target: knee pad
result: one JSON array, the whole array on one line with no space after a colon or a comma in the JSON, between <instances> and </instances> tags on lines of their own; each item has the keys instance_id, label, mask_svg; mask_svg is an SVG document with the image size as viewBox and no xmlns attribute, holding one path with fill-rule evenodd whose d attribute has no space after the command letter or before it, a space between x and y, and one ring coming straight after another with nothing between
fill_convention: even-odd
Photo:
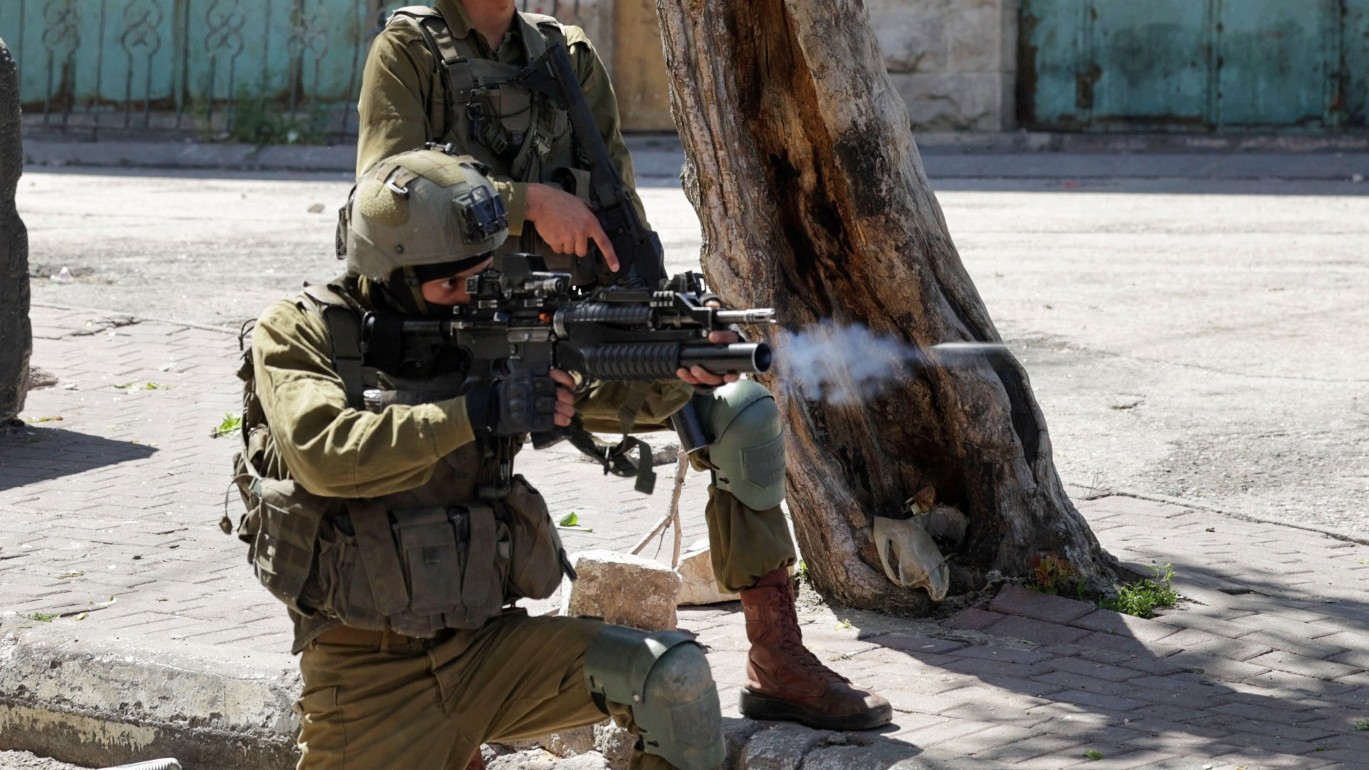
<instances>
[{"instance_id":1,"label":"knee pad","mask_svg":"<svg viewBox=\"0 0 1369 770\"><path fill-rule=\"evenodd\" d=\"M731 493L745 506L754 510L765 510L778 506L785 496L785 453L778 409L772 394L753 380L740 380L695 397L705 429L713 438L708 450L711 463L718 469L714 485Z\"/></svg>"},{"instance_id":2,"label":"knee pad","mask_svg":"<svg viewBox=\"0 0 1369 770\"><path fill-rule=\"evenodd\" d=\"M712 770L725 759L726 749L722 733L720 703L705 654L692 635L679 631L646 632L619 626L608 626L591 641L586 651L585 675L587 687L594 696L629 706L644 752L660 756L679 770Z\"/></svg>"}]
</instances>

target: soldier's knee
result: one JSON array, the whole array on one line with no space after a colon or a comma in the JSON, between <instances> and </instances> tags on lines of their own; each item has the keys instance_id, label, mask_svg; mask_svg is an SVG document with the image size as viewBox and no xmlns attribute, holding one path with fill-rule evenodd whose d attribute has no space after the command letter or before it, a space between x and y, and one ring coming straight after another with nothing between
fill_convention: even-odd
<instances>
[{"instance_id":1,"label":"soldier's knee","mask_svg":"<svg viewBox=\"0 0 1369 770\"><path fill-rule=\"evenodd\" d=\"M719 699L705 654L691 635L679 631L647 632L611 625L594 637L586 651L585 677L589 690L597 697L629 706L644 752L657 755L681 770L705 770L716 767L725 757Z\"/></svg>"},{"instance_id":2,"label":"soldier's knee","mask_svg":"<svg viewBox=\"0 0 1369 770\"><path fill-rule=\"evenodd\" d=\"M785 497L784 475L785 456L780 417L773 395L757 382L740 380L695 398L704 426L713 439L708 449L710 461L717 469L716 487L730 492L746 507L756 510L766 510L778 505Z\"/></svg>"}]
</instances>

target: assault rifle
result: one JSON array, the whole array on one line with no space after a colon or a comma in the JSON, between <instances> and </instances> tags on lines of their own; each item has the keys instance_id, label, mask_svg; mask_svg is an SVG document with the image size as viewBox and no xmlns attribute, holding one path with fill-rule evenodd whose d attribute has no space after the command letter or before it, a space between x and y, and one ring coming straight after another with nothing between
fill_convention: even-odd
<instances>
[{"instance_id":1,"label":"assault rifle","mask_svg":"<svg viewBox=\"0 0 1369 770\"><path fill-rule=\"evenodd\" d=\"M533 254L498 256L493 267L467 279L468 304L455 307L450 318L428 319L381 312L367 312L362 321L362 348L369 363L391 373L436 360L444 349L456 347L470 363L460 391L441 396L450 397L523 368L542 375L555 367L591 380L674 380L678 368L698 365L715 374L766 372L772 364L772 349L765 343L709 343L710 332L728 330L732 324L773 322L773 309L724 310L709 306L714 297L698 273L681 273L657 290L613 288L579 289L571 286L570 273L547 271L543 260ZM605 472L637 477L637 490L649 494L654 484L649 446L633 437L604 454L576 420L569 428L533 437L534 448L542 448L565 438L604 463ZM687 451L710 442L695 411L686 406L672 420ZM635 466L625 458L631 446L640 452Z\"/></svg>"},{"instance_id":2,"label":"assault rifle","mask_svg":"<svg viewBox=\"0 0 1369 770\"><path fill-rule=\"evenodd\" d=\"M454 308L452 316L433 320L373 311L363 318L363 351L382 341L389 350L379 354L400 365L430 360L442 347L455 346L469 357L468 382L490 382L521 367L540 375L555 367L591 380L674 380L677 368L698 365L715 374L767 372L772 362L772 351L767 343L709 343L708 334L742 323L771 323L773 309L723 310L708 305L714 298L699 273L681 273L657 290L611 288L579 289L572 286L570 273L547 271L541 258L530 254L498 256L493 267L466 279L470 302Z\"/></svg>"}]
</instances>

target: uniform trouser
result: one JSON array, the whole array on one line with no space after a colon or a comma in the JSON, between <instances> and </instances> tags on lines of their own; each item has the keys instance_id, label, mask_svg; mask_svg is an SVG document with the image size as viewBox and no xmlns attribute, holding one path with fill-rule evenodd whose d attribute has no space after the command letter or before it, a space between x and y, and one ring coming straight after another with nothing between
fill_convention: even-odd
<instances>
[{"instance_id":1,"label":"uniform trouser","mask_svg":"<svg viewBox=\"0 0 1369 770\"><path fill-rule=\"evenodd\" d=\"M785 516L779 506L761 511L746 507L731 493L710 484L705 516L709 535L711 561L718 586L724 592L733 593L753 586L759 578L780 567L795 564L796 550Z\"/></svg>"},{"instance_id":2,"label":"uniform trouser","mask_svg":"<svg viewBox=\"0 0 1369 770\"><path fill-rule=\"evenodd\" d=\"M601 721L604 716L591 699L584 678L585 648L604 626L598 619L530 617L521 612L510 612L495 618L478 630L462 632L438 642L367 632L326 633L303 651L300 664L304 687L296 707L301 720L299 770L387 770L391 768L464 770L481 743L534 737ZM663 770L672 767L659 757L635 751L630 764L634 770ZM610 702L609 709L616 722L635 732L628 707ZM323 641L341 636L344 643Z\"/></svg>"}]
</instances>

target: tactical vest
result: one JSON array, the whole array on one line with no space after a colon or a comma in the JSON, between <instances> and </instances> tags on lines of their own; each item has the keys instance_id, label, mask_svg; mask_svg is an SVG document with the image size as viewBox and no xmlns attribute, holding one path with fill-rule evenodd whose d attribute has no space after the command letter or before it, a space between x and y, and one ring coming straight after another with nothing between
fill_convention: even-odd
<instances>
[{"instance_id":1,"label":"tactical vest","mask_svg":"<svg viewBox=\"0 0 1369 770\"><path fill-rule=\"evenodd\" d=\"M574 575L543 498L520 476L511 476L495 496L487 492L500 464L488 442L469 442L441 459L428 482L417 488L372 499L345 500L314 495L292 480L279 456L255 392L249 327L244 328L239 376L244 382L243 447L234 455L234 479L246 508L235 530L248 546L248 560L261 583L300 615L333 617L352 627L428 637L445 628L476 629L517 598L547 598L559 587L562 574ZM452 396L451 378L401 382L365 364L360 348L360 309L333 288L313 286L296 298L301 307L321 315L328 326L334 363L354 407L379 410L392 403L419 403ZM226 515L221 524L228 533L233 527Z\"/></svg>"},{"instance_id":2,"label":"tactical vest","mask_svg":"<svg viewBox=\"0 0 1369 770\"><path fill-rule=\"evenodd\" d=\"M434 142L452 144L489 166L495 173L522 182L539 182L555 185L588 199L589 178L578 159L568 114L537 86L551 77L544 66L536 71L483 58L474 47L473 32L464 39L455 38L441 12L429 6L410 6L395 10L387 24L409 25L420 33L436 63L436 78L440 83L429 104L429 124L434 127ZM555 18L536 14L516 13L514 23L518 25L526 63L536 62L550 43L566 41L563 27ZM498 253L530 252L544 255L553 269L571 270L577 283L591 283L598 280L590 264L554 252L541 241L533 227L527 227L520 238L507 240Z\"/></svg>"}]
</instances>

